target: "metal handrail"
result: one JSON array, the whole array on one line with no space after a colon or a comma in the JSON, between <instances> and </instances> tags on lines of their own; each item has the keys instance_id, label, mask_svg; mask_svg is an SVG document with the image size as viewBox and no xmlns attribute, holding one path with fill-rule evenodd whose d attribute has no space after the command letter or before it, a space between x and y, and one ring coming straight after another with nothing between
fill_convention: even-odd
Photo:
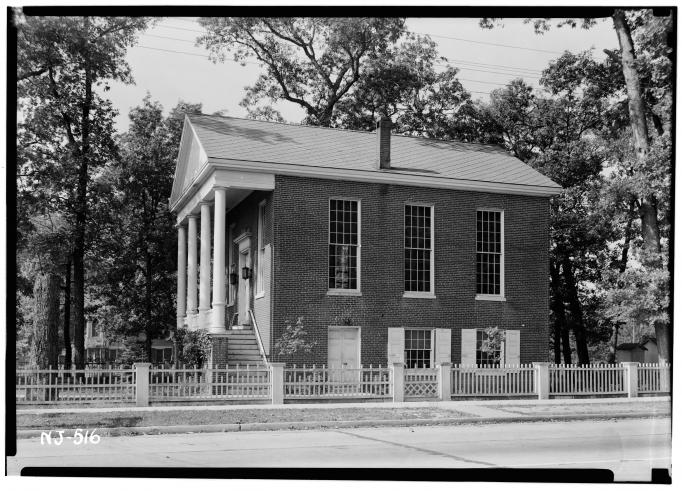
<instances>
[{"instance_id":1,"label":"metal handrail","mask_svg":"<svg viewBox=\"0 0 682 491\"><path fill-rule=\"evenodd\" d=\"M256 337L258 346L265 365L269 365L263 344L261 337L255 317L254 312L250 309L248 309L248 313L251 319Z\"/></svg>"}]
</instances>

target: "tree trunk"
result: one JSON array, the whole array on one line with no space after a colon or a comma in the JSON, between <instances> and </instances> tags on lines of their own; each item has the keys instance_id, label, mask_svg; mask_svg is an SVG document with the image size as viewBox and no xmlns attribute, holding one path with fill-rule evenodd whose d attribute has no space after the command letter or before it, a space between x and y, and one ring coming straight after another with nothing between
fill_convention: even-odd
<instances>
[{"instance_id":1,"label":"tree trunk","mask_svg":"<svg viewBox=\"0 0 682 491\"><path fill-rule=\"evenodd\" d=\"M573 330L576 342L576 349L578 357L578 363L582 365L589 364L589 355L587 345L583 315L578 293L576 282L573 274L571 260L567 257L562 258L562 269L566 287L570 312L571 325Z\"/></svg>"},{"instance_id":2,"label":"tree trunk","mask_svg":"<svg viewBox=\"0 0 682 491\"><path fill-rule=\"evenodd\" d=\"M90 146L90 114L92 103L92 73L88 45L84 50L84 64L85 78L84 82L85 96L83 101L81 119L81 134L82 142L79 174L78 178L76 202L76 216L73 260L74 292L74 344L75 352L74 361L77 369L83 369L85 365L85 348L84 344L85 330L85 266L84 262L85 252L85 237L87 221L87 193ZM89 28L89 19L84 17L86 36Z\"/></svg>"},{"instance_id":3,"label":"tree trunk","mask_svg":"<svg viewBox=\"0 0 682 491\"><path fill-rule=\"evenodd\" d=\"M145 321L146 325L145 329L147 333L147 339L145 345L147 358L150 362L152 359L152 338L154 330L152 324L152 279L153 275L151 254L147 248L145 260L146 277L145 294Z\"/></svg>"},{"instance_id":4,"label":"tree trunk","mask_svg":"<svg viewBox=\"0 0 682 491\"><path fill-rule=\"evenodd\" d=\"M612 323L612 334L609 346L609 354L607 359L607 363L612 364L616 363L616 354L618 343L618 337L620 325L618 322Z\"/></svg>"},{"instance_id":5,"label":"tree trunk","mask_svg":"<svg viewBox=\"0 0 682 491\"><path fill-rule=\"evenodd\" d=\"M646 159L649 148L649 143L645 107L635 63L635 53L630 28L625 17L625 11L616 8L613 15L613 21L621 49L622 65L629 103L629 113L637 157L641 162ZM642 235L644 248L651 251L660 252L660 230L658 222L656 202L653 196L645 196L641 198L640 215L642 222ZM657 322L655 326L659 356L659 359L671 360L671 341L670 322Z\"/></svg>"},{"instance_id":6,"label":"tree trunk","mask_svg":"<svg viewBox=\"0 0 682 491\"><path fill-rule=\"evenodd\" d=\"M57 368L58 362L58 347L60 280L59 276L51 272L38 272L35 277L33 289L34 303L33 342L31 346L31 362L41 369Z\"/></svg>"},{"instance_id":7,"label":"tree trunk","mask_svg":"<svg viewBox=\"0 0 682 491\"><path fill-rule=\"evenodd\" d=\"M558 268L558 266L554 260L550 260L550 273L552 294L551 299L551 309L554 315L554 357L556 365L561 363L561 354L562 332L567 328L565 312L565 307ZM569 358L570 356L570 346L569 348Z\"/></svg>"},{"instance_id":8,"label":"tree trunk","mask_svg":"<svg viewBox=\"0 0 682 491\"><path fill-rule=\"evenodd\" d=\"M570 343L570 332L567 325L566 328L562 329L561 334L561 341L563 357L564 363L569 365L572 364L572 351Z\"/></svg>"},{"instance_id":9,"label":"tree trunk","mask_svg":"<svg viewBox=\"0 0 682 491\"><path fill-rule=\"evenodd\" d=\"M65 349L64 368L67 370L71 368L72 353L70 331L71 303L71 260L66 264L65 273L64 306L63 337Z\"/></svg>"}]
</instances>

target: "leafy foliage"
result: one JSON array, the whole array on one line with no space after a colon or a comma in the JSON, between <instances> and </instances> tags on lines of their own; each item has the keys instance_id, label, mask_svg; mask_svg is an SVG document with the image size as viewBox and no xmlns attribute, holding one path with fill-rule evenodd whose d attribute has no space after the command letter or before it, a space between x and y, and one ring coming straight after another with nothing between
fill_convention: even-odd
<instances>
[{"instance_id":1,"label":"leafy foliage","mask_svg":"<svg viewBox=\"0 0 682 491\"><path fill-rule=\"evenodd\" d=\"M288 320L285 321L285 328L283 334L275 343L275 348L279 355L291 355L301 351L309 354L317 342L308 342L306 339L308 333L304 328L303 321L303 317L298 317L295 324Z\"/></svg>"},{"instance_id":2,"label":"leafy foliage","mask_svg":"<svg viewBox=\"0 0 682 491\"><path fill-rule=\"evenodd\" d=\"M185 329L178 329L176 333L178 360L180 363L188 366L201 367L209 360L212 346L210 336L205 329L199 329L194 331L190 331Z\"/></svg>"}]
</instances>

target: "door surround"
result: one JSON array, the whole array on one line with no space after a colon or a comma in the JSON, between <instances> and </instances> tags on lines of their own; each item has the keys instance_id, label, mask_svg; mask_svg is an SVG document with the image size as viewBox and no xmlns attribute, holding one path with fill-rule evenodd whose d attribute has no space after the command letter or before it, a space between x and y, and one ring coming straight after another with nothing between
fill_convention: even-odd
<instances>
[{"instance_id":1,"label":"door surround","mask_svg":"<svg viewBox=\"0 0 682 491\"><path fill-rule=\"evenodd\" d=\"M252 269L251 246L251 233L247 231L235 238L233 242L238 248L237 288L236 299L239 326L250 325L250 319L248 312L251 302L251 278L243 279L241 273L243 266Z\"/></svg>"}]
</instances>

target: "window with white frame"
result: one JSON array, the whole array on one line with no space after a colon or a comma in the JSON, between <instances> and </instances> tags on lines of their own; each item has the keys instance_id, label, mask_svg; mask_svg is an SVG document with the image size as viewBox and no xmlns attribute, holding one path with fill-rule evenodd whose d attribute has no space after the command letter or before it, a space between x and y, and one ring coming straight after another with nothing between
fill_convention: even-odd
<instances>
[{"instance_id":1,"label":"window with white frame","mask_svg":"<svg viewBox=\"0 0 682 491\"><path fill-rule=\"evenodd\" d=\"M256 278L257 294L264 294L264 270L263 266L264 260L264 248L263 231L265 212L265 200L259 204L258 211L257 238L257 276Z\"/></svg>"},{"instance_id":2,"label":"window with white frame","mask_svg":"<svg viewBox=\"0 0 682 491\"><path fill-rule=\"evenodd\" d=\"M497 346L492 345L488 345L488 349L484 349L484 342L488 341L490 344L490 340L487 333L482 329L476 329L476 364L479 366L499 366L502 360L503 353L502 350L502 344L498 344Z\"/></svg>"},{"instance_id":3,"label":"window with white frame","mask_svg":"<svg viewBox=\"0 0 682 491\"><path fill-rule=\"evenodd\" d=\"M432 331L425 329L408 329L404 330L405 348L404 356L405 364L408 368L430 368L432 363Z\"/></svg>"},{"instance_id":4,"label":"window with white frame","mask_svg":"<svg viewBox=\"0 0 682 491\"><path fill-rule=\"evenodd\" d=\"M328 285L329 289L359 290L359 258L360 236L360 204L358 200L342 199L330 199L329 210L329 254Z\"/></svg>"},{"instance_id":5,"label":"window with white frame","mask_svg":"<svg viewBox=\"0 0 682 491\"><path fill-rule=\"evenodd\" d=\"M433 292L433 207L429 205L406 204L404 218L405 231L404 236L404 288L406 292L421 292L428 293Z\"/></svg>"},{"instance_id":6,"label":"window with white frame","mask_svg":"<svg viewBox=\"0 0 682 491\"><path fill-rule=\"evenodd\" d=\"M488 295L501 296L503 292L503 269L504 265L503 248L503 215L502 211L486 210L477 210L476 263L476 294L481 295Z\"/></svg>"}]
</instances>

